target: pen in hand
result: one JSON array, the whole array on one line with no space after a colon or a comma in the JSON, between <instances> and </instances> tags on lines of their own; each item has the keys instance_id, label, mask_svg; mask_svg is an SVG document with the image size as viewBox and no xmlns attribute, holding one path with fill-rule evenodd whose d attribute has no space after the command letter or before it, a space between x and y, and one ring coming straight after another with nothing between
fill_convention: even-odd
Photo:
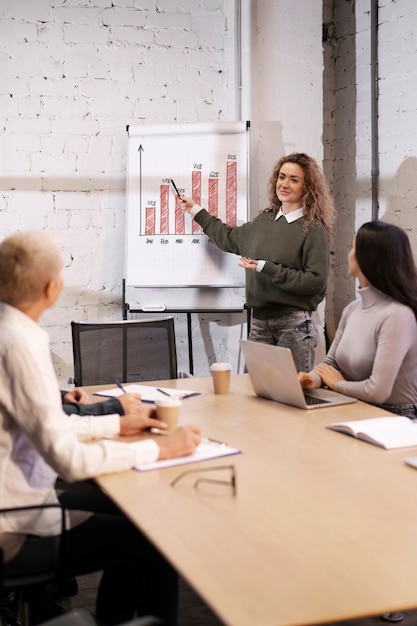
<instances>
[{"instance_id":1,"label":"pen in hand","mask_svg":"<svg viewBox=\"0 0 417 626\"><path fill-rule=\"evenodd\" d=\"M210 438L201 437L201 443L209 444L219 446L227 446L227 444L223 442ZM158 428L151 428L151 432L156 433L154 434L168 435L172 433L165 431Z\"/></svg>"},{"instance_id":2,"label":"pen in hand","mask_svg":"<svg viewBox=\"0 0 417 626\"><path fill-rule=\"evenodd\" d=\"M202 443L213 444L222 446L226 446L227 444L223 442L210 438L208 438L202 437L201 440Z\"/></svg>"},{"instance_id":3,"label":"pen in hand","mask_svg":"<svg viewBox=\"0 0 417 626\"><path fill-rule=\"evenodd\" d=\"M123 393L127 393L123 386L120 382L119 380L115 379L115 383L116 385Z\"/></svg>"}]
</instances>

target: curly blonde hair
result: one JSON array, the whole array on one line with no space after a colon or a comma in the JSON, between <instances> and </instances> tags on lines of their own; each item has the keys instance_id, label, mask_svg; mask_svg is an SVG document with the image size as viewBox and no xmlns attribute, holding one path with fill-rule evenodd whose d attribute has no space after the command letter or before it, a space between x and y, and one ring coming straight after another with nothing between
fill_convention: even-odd
<instances>
[{"instance_id":1,"label":"curly blonde hair","mask_svg":"<svg viewBox=\"0 0 417 626\"><path fill-rule=\"evenodd\" d=\"M323 224L330 239L333 237L333 227L335 219L335 210L333 201L324 175L322 170L314 159L304 153L299 153L295 152L283 157L275 164L268 185L268 195L270 203L270 207L265 211L272 211L275 216L281 207L281 201L277 198L276 187L277 179L282 166L286 163L294 163L303 168L305 179L305 183L304 194L301 201L304 209L303 228L306 232L311 227L315 219L319 219Z\"/></svg>"}]
</instances>

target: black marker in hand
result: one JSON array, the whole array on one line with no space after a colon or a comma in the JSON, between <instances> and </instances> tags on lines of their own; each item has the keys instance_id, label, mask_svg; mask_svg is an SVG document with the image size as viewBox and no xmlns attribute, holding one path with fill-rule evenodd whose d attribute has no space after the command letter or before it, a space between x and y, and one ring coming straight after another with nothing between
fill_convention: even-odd
<instances>
[{"instance_id":1,"label":"black marker in hand","mask_svg":"<svg viewBox=\"0 0 417 626\"><path fill-rule=\"evenodd\" d=\"M171 182L173 186L173 187L179 198L181 198L181 196L178 189L175 184L174 180L172 179L171 178Z\"/></svg>"}]
</instances>

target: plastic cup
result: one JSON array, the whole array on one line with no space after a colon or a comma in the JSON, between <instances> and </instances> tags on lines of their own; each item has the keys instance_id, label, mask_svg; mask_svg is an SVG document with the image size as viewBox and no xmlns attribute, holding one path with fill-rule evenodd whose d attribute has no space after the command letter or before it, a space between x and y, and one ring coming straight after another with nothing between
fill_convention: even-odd
<instances>
[{"instance_id":1,"label":"plastic cup","mask_svg":"<svg viewBox=\"0 0 417 626\"><path fill-rule=\"evenodd\" d=\"M213 381L214 391L215 394L228 394L230 387L231 367L231 363L215 363L211 365L210 369Z\"/></svg>"},{"instance_id":2,"label":"plastic cup","mask_svg":"<svg viewBox=\"0 0 417 626\"><path fill-rule=\"evenodd\" d=\"M168 398L158 399L155 404L156 408L157 418L167 424L167 429L163 432L171 432L175 430L178 426L179 420L179 415L181 404L181 400L174 398Z\"/></svg>"}]
</instances>

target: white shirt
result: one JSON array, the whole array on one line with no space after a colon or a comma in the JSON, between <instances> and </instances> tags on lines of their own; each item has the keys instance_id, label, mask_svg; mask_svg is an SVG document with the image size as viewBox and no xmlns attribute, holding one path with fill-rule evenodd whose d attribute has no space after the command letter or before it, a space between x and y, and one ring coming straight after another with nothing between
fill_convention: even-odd
<instances>
[{"instance_id":1,"label":"white shirt","mask_svg":"<svg viewBox=\"0 0 417 626\"><path fill-rule=\"evenodd\" d=\"M54 485L57 475L68 481L82 480L101 474L127 470L139 464L155 461L159 454L159 447L154 440L131 443L103 440L86 443L79 442L74 427L85 417L69 419L62 409L61 397L51 358L48 335L29 317L14 307L0 303L0 508L11 507L57 501ZM60 530L59 510L48 509L41 514L32 512L27 514L26 518L0 515L0 532L27 532L40 535L58 534ZM107 436L114 431L114 416L103 416L89 420L94 437L100 436L100 424L103 424L102 435Z\"/></svg>"},{"instance_id":2,"label":"white shirt","mask_svg":"<svg viewBox=\"0 0 417 626\"><path fill-rule=\"evenodd\" d=\"M275 220L277 220L282 216L284 216L287 222L291 223L299 219L299 218L303 217L304 213L304 209L305 208L301 207L286 214L282 213L282 209L279 209L276 215Z\"/></svg>"}]
</instances>

